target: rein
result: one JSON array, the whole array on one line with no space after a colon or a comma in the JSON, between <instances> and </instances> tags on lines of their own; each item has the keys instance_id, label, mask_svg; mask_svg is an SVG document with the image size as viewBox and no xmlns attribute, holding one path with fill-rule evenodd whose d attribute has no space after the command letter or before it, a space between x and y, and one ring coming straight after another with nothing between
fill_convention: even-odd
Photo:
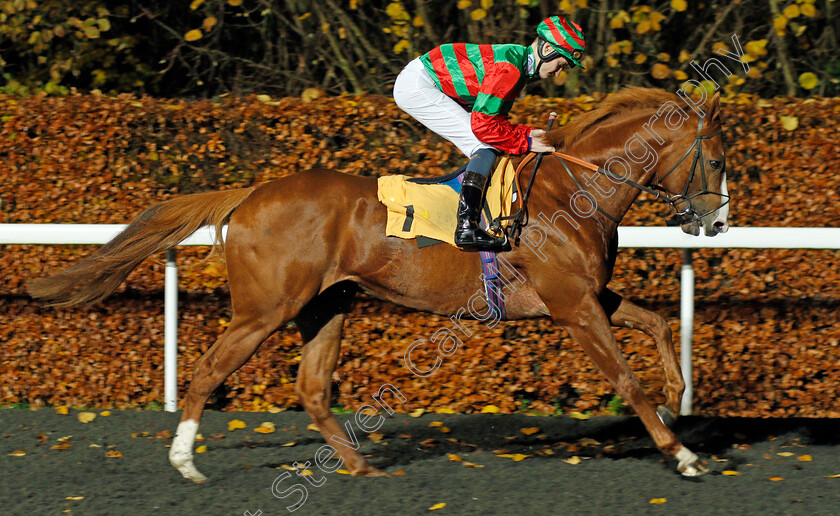
<instances>
[{"instance_id":1,"label":"rein","mask_svg":"<svg viewBox=\"0 0 840 516\"><path fill-rule=\"evenodd\" d=\"M570 177L580 190L585 190L569 168L566 161L570 162L606 176L615 182L627 184L632 187L652 195L668 204L675 216L665 220L667 225L680 225L702 220L702 218L728 204L730 197L725 194L709 191L706 177L701 141L721 134L721 129L706 135L699 134L703 127L703 119L699 117L697 133L693 143L674 166L660 178L656 179L656 185L651 188L627 178L623 178L597 165L560 152L553 152L552 155L559 160ZM662 181L677 169L693 150L695 150L690 172L681 193L672 194L662 185ZM493 221L492 228L497 229L501 227L501 222L505 220L514 220L514 229L509 236L510 240L515 240L519 231L528 221L527 200L520 195L519 200L520 207L514 215L507 217L499 217ZM716 207L699 215L691 205L691 200L702 195L719 195L723 201ZM695 175L698 162L700 165L700 172L702 184L702 190L688 197L688 191ZM517 165L515 173L517 190L521 192L519 179L522 169L535 158L536 154L530 154ZM620 220L604 211L601 207L596 205L597 211L618 225ZM725 174L725 160L721 172ZM531 176L531 183L536 172ZM686 207L681 210L681 205Z\"/></svg>"}]
</instances>

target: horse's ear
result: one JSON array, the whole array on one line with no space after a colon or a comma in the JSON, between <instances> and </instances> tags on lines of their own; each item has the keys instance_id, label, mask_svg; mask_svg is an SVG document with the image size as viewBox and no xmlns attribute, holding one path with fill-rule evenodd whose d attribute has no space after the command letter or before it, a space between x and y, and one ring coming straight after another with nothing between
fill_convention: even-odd
<instances>
[{"instance_id":1,"label":"horse's ear","mask_svg":"<svg viewBox=\"0 0 840 516\"><path fill-rule=\"evenodd\" d=\"M720 117L720 92L716 92L712 98L707 105L708 109L708 119L710 123L714 123L719 121Z\"/></svg>"}]
</instances>

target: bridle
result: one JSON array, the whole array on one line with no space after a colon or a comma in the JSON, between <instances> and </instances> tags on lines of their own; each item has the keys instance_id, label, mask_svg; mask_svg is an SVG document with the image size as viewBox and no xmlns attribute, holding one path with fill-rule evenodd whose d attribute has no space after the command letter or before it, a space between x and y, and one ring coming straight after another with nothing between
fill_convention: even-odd
<instances>
[{"instance_id":1,"label":"bridle","mask_svg":"<svg viewBox=\"0 0 840 516\"><path fill-rule=\"evenodd\" d=\"M723 133L721 129L709 134L701 135L703 124L702 116L698 121L698 130L693 143L673 167L655 181L655 185L651 187L643 185L628 178L624 178L592 163L558 152L552 153L560 162L579 190L586 191L568 167L566 160L606 176L616 183L623 183L653 196L667 203L673 215L665 221L667 226L674 226L699 222L704 217L718 210L730 202L730 195L709 191L704 162L701 140L708 139ZM494 219L490 227L492 231L501 231L513 241L517 239L518 233L528 220L527 196L522 196L522 190L517 186L521 202L520 207L513 215ZM663 181L679 167L692 151L695 151L689 174L680 193L671 193L662 185ZM722 199L720 204L702 214L697 213L691 203L693 199L703 195L717 195ZM695 176L698 162L700 166L700 173L702 189L698 192L689 196L688 191ZM536 156L539 161L541 154L531 154L518 165L515 175L517 184L521 170ZM596 210L606 218L618 225L620 220L605 211L596 203ZM513 220L512 230L509 234L506 228L502 228L502 221ZM726 165L725 156L720 173L725 175Z\"/></svg>"},{"instance_id":2,"label":"bridle","mask_svg":"<svg viewBox=\"0 0 840 516\"><path fill-rule=\"evenodd\" d=\"M668 204L674 216L666 220L666 225L682 225L700 221L704 217L718 210L729 203L730 196L722 193L710 191L708 187L704 163L701 140L709 139L722 133L721 129L709 134L703 135L699 134L703 127L703 118L699 118L697 132L694 142L674 166L660 178L656 179L656 185L649 187L638 183L628 178L623 178L602 167L559 153L552 153L558 159L580 190L584 189L572 173L563 158L602 174L619 183L624 183L664 201ZM671 193L661 183L678 168L688 156L694 149L694 155L689 174L681 193ZM715 195L720 196L722 203L700 215L695 211L691 201L701 195ZM700 166L700 174L702 187L700 191L689 196L688 191L695 176L698 162ZM604 211L598 205L597 210L607 218L618 224L619 220ZM720 173L725 174L725 157Z\"/></svg>"},{"instance_id":3,"label":"bridle","mask_svg":"<svg viewBox=\"0 0 840 516\"><path fill-rule=\"evenodd\" d=\"M671 225L681 225L699 221L704 217L718 210L730 202L730 196L722 193L710 191L708 187L703 156L701 140L709 139L722 133L722 129L706 135L700 135L703 125L703 118L699 118L697 134L692 145L674 166L660 178L656 181L658 189L663 193L662 199L668 203L674 215L670 220L666 221ZM694 155L689 174L681 193L670 195L661 183L688 157L692 149L695 149ZM703 195L718 195L721 199L721 203L714 208L709 210L702 214L698 214L691 203L693 199ZM688 197L688 190L694 178L698 162L700 166L700 173L702 190ZM726 161L724 156L720 174L724 176L726 169ZM681 204L685 205L685 209L680 209Z\"/></svg>"}]
</instances>

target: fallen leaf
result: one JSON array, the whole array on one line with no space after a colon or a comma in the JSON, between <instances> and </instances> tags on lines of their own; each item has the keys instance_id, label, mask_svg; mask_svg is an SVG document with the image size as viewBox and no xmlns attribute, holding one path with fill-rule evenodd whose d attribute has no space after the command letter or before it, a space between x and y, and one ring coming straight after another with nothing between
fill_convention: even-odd
<instances>
[{"instance_id":1,"label":"fallen leaf","mask_svg":"<svg viewBox=\"0 0 840 516\"><path fill-rule=\"evenodd\" d=\"M783 479L783 477L775 476L771 477L769 477L769 480L772 481L776 482L777 481L782 481Z\"/></svg>"},{"instance_id":2,"label":"fallen leaf","mask_svg":"<svg viewBox=\"0 0 840 516\"><path fill-rule=\"evenodd\" d=\"M667 499L665 498L652 498L649 503L652 504L663 504L667 502Z\"/></svg>"},{"instance_id":3,"label":"fallen leaf","mask_svg":"<svg viewBox=\"0 0 840 516\"><path fill-rule=\"evenodd\" d=\"M462 462L463 460L461 457L456 454L451 454L451 453L447 455L449 460L455 462Z\"/></svg>"},{"instance_id":4,"label":"fallen leaf","mask_svg":"<svg viewBox=\"0 0 840 516\"><path fill-rule=\"evenodd\" d=\"M106 452L106 457L111 458L118 458L122 457L122 453L116 450L110 450Z\"/></svg>"},{"instance_id":5,"label":"fallen leaf","mask_svg":"<svg viewBox=\"0 0 840 516\"><path fill-rule=\"evenodd\" d=\"M368 438L377 443L381 442L385 435L379 432L370 432L372 433L368 434Z\"/></svg>"},{"instance_id":6,"label":"fallen leaf","mask_svg":"<svg viewBox=\"0 0 840 516\"><path fill-rule=\"evenodd\" d=\"M319 432L320 432L320 430L318 426L314 423L310 423L306 428L308 430Z\"/></svg>"},{"instance_id":7,"label":"fallen leaf","mask_svg":"<svg viewBox=\"0 0 840 516\"><path fill-rule=\"evenodd\" d=\"M200 445L202 446L197 447L195 451L195 453L203 453L207 451L207 447L204 445Z\"/></svg>"},{"instance_id":8,"label":"fallen leaf","mask_svg":"<svg viewBox=\"0 0 840 516\"><path fill-rule=\"evenodd\" d=\"M236 420L229 421L228 425L228 429L229 431L233 431L237 429L243 429L247 427L246 423L244 421L238 420L234 419Z\"/></svg>"},{"instance_id":9,"label":"fallen leaf","mask_svg":"<svg viewBox=\"0 0 840 516\"><path fill-rule=\"evenodd\" d=\"M797 460L799 461L806 462L814 461L813 460L812 456L806 454L806 455L799 456Z\"/></svg>"},{"instance_id":10,"label":"fallen leaf","mask_svg":"<svg viewBox=\"0 0 840 516\"><path fill-rule=\"evenodd\" d=\"M450 433L451 431L451 429L447 427L443 426L439 428L442 433Z\"/></svg>"},{"instance_id":11,"label":"fallen leaf","mask_svg":"<svg viewBox=\"0 0 840 516\"><path fill-rule=\"evenodd\" d=\"M255 432L264 434L275 433L276 429L274 424L270 422L263 422L260 426L254 429Z\"/></svg>"},{"instance_id":12,"label":"fallen leaf","mask_svg":"<svg viewBox=\"0 0 840 516\"><path fill-rule=\"evenodd\" d=\"M735 476L740 475L740 473L736 471L730 470L724 470L722 473L722 475L727 476Z\"/></svg>"},{"instance_id":13,"label":"fallen leaf","mask_svg":"<svg viewBox=\"0 0 840 516\"><path fill-rule=\"evenodd\" d=\"M64 441L52 446L51 449L60 450L65 450L69 448L71 446L69 441Z\"/></svg>"},{"instance_id":14,"label":"fallen leaf","mask_svg":"<svg viewBox=\"0 0 840 516\"><path fill-rule=\"evenodd\" d=\"M26 454L26 452L22 450L17 450L13 452L8 454L10 456L18 457L27 455Z\"/></svg>"},{"instance_id":15,"label":"fallen leaf","mask_svg":"<svg viewBox=\"0 0 840 516\"><path fill-rule=\"evenodd\" d=\"M420 408L418 408L410 413L409 416L412 417L417 418L421 416L425 411L424 409Z\"/></svg>"},{"instance_id":16,"label":"fallen leaf","mask_svg":"<svg viewBox=\"0 0 840 516\"><path fill-rule=\"evenodd\" d=\"M597 446L601 444L600 442L594 439L586 437L578 440L577 443L582 446Z\"/></svg>"},{"instance_id":17,"label":"fallen leaf","mask_svg":"<svg viewBox=\"0 0 840 516\"><path fill-rule=\"evenodd\" d=\"M794 453L790 452L780 452L776 454L783 457L789 457L794 455Z\"/></svg>"},{"instance_id":18,"label":"fallen leaf","mask_svg":"<svg viewBox=\"0 0 840 516\"><path fill-rule=\"evenodd\" d=\"M494 413L492 414L500 413L500 408L494 405L488 405L483 408L482 407L481 413Z\"/></svg>"},{"instance_id":19,"label":"fallen leaf","mask_svg":"<svg viewBox=\"0 0 840 516\"><path fill-rule=\"evenodd\" d=\"M435 510L440 509L446 506L446 503L438 503L429 508L428 510Z\"/></svg>"},{"instance_id":20,"label":"fallen leaf","mask_svg":"<svg viewBox=\"0 0 840 516\"><path fill-rule=\"evenodd\" d=\"M96 416L96 414L91 412L80 412L77 416L79 421L82 423L86 424L95 420Z\"/></svg>"},{"instance_id":21,"label":"fallen leaf","mask_svg":"<svg viewBox=\"0 0 840 516\"><path fill-rule=\"evenodd\" d=\"M95 444L93 444L93 443L88 446L91 448L101 448L101 445Z\"/></svg>"},{"instance_id":22,"label":"fallen leaf","mask_svg":"<svg viewBox=\"0 0 840 516\"><path fill-rule=\"evenodd\" d=\"M440 421L433 421L427 426L432 427L439 427L443 426L443 423Z\"/></svg>"},{"instance_id":23,"label":"fallen leaf","mask_svg":"<svg viewBox=\"0 0 840 516\"><path fill-rule=\"evenodd\" d=\"M67 415L69 411L68 407L64 406L60 406L55 409L57 413L63 415Z\"/></svg>"},{"instance_id":24,"label":"fallen leaf","mask_svg":"<svg viewBox=\"0 0 840 516\"><path fill-rule=\"evenodd\" d=\"M403 470L401 470L394 472L390 473L391 475L402 476L406 474L407 473Z\"/></svg>"},{"instance_id":25,"label":"fallen leaf","mask_svg":"<svg viewBox=\"0 0 840 516\"><path fill-rule=\"evenodd\" d=\"M536 433L540 431L539 427L529 427L527 428L521 428L520 430L523 434L527 435L531 435Z\"/></svg>"},{"instance_id":26,"label":"fallen leaf","mask_svg":"<svg viewBox=\"0 0 840 516\"><path fill-rule=\"evenodd\" d=\"M101 411L100 416L106 417L111 415L111 412L107 410L106 410L102 412Z\"/></svg>"},{"instance_id":27,"label":"fallen leaf","mask_svg":"<svg viewBox=\"0 0 840 516\"><path fill-rule=\"evenodd\" d=\"M569 416L575 419L582 420L586 420L590 418L592 416L585 414L581 413L581 412L574 411L569 414Z\"/></svg>"},{"instance_id":28,"label":"fallen leaf","mask_svg":"<svg viewBox=\"0 0 840 516\"><path fill-rule=\"evenodd\" d=\"M67 496L66 499L67 500L77 501L85 499L84 498L84 496Z\"/></svg>"},{"instance_id":29,"label":"fallen leaf","mask_svg":"<svg viewBox=\"0 0 840 516\"><path fill-rule=\"evenodd\" d=\"M840 478L840 474L836 474L838 475L828 475L824 477L826 478Z\"/></svg>"},{"instance_id":30,"label":"fallen leaf","mask_svg":"<svg viewBox=\"0 0 840 516\"><path fill-rule=\"evenodd\" d=\"M562 461L569 464L574 465L580 464L581 460L579 456L573 456L567 459L562 459Z\"/></svg>"},{"instance_id":31,"label":"fallen leaf","mask_svg":"<svg viewBox=\"0 0 840 516\"><path fill-rule=\"evenodd\" d=\"M347 470L343 469L339 469L338 468L337 473L345 475L350 475L350 472Z\"/></svg>"},{"instance_id":32,"label":"fallen leaf","mask_svg":"<svg viewBox=\"0 0 840 516\"><path fill-rule=\"evenodd\" d=\"M472 463L467 461L463 461L462 463L465 467L476 468L481 468L485 467L484 465L480 465Z\"/></svg>"},{"instance_id":33,"label":"fallen leaf","mask_svg":"<svg viewBox=\"0 0 840 516\"><path fill-rule=\"evenodd\" d=\"M281 445L283 447L289 447L294 446L296 445L296 441L292 441Z\"/></svg>"},{"instance_id":34,"label":"fallen leaf","mask_svg":"<svg viewBox=\"0 0 840 516\"><path fill-rule=\"evenodd\" d=\"M450 408L440 408L436 410L437 415L438 414L454 414L457 412L456 411Z\"/></svg>"},{"instance_id":35,"label":"fallen leaf","mask_svg":"<svg viewBox=\"0 0 840 516\"><path fill-rule=\"evenodd\" d=\"M520 461L525 459L526 458L531 457L531 455L521 454L516 453L518 454L505 454L495 455L498 457L508 458L512 458L515 461Z\"/></svg>"}]
</instances>

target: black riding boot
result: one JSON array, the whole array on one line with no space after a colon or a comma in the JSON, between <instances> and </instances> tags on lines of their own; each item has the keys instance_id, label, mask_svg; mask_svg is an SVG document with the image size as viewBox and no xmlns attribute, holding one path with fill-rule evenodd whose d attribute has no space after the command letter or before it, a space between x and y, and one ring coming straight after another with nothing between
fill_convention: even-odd
<instances>
[{"instance_id":1,"label":"black riding boot","mask_svg":"<svg viewBox=\"0 0 840 516\"><path fill-rule=\"evenodd\" d=\"M498 237L488 233L479 227L480 211L485 187L487 183L487 178L476 172L469 171L465 173L461 189L461 193L458 206L456 230L454 240L456 245L467 250L488 251L509 251L512 247L505 236Z\"/></svg>"}]
</instances>

